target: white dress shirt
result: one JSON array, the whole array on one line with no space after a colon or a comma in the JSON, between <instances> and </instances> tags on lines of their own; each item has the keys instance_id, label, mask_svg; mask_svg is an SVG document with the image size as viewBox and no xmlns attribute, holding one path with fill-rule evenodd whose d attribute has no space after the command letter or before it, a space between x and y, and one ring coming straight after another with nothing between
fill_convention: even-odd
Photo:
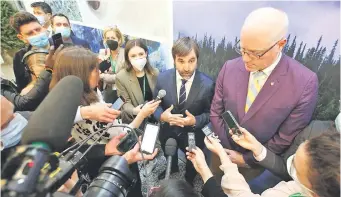
<instances>
[{"instance_id":1,"label":"white dress shirt","mask_svg":"<svg viewBox=\"0 0 341 197\"><path fill-rule=\"evenodd\" d=\"M74 121L74 123L76 123L83 120L82 115L81 117L80 107L82 106L78 106L76 114ZM102 95L98 88L97 89L97 93L99 101L99 103L105 103Z\"/></svg>"},{"instance_id":2,"label":"white dress shirt","mask_svg":"<svg viewBox=\"0 0 341 197\"><path fill-rule=\"evenodd\" d=\"M278 64L282 56L282 53L280 53L275 61L268 67L263 70L262 70L265 74L265 76L259 79L259 84L261 88L262 88L268 78L272 72ZM252 83L254 78L255 73L259 72L258 71L254 71L250 73L249 79L249 88L251 84L250 83Z\"/></svg>"},{"instance_id":3,"label":"white dress shirt","mask_svg":"<svg viewBox=\"0 0 341 197\"><path fill-rule=\"evenodd\" d=\"M176 72L176 81L177 89L177 93L178 103L179 101L180 91L182 84L182 79L183 79L178 72L177 70ZM185 85L186 91L186 98L187 100L192 84L194 79L195 73L196 72L194 72L190 79L188 79Z\"/></svg>"}]
</instances>

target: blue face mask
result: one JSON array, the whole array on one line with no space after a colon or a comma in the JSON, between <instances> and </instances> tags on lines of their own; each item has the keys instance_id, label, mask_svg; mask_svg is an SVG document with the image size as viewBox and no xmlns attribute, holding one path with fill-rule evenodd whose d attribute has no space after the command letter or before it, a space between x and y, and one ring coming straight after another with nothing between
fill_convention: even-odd
<instances>
[{"instance_id":1,"label":"blue face mask","mask_svg":"<svg viewBox=\"0 0 341 197\"><path fill-rule=\"evenodd\" d=\"M41 48L45 48L49 43L48 36L46 32L43 32L39 34L34 36L29 37L28 40L31 45L35 47Z\"/></svg>"},{"instance_id":2,"label":"blue face mask","mask_svg":"<svg viewBox=\"0 0 341 197\"><path fill-rule=\"evenodd\" d=\"M24 128L27 124L27 120L22 116L21 115L16 113L14 117L9 123L1 132L1 149L4 149L12 147L16 145L20 142L22 133Z\"/></svg>"},{"instance_id":3,"label":"blue face mask","mask_svg":"<svg viewBox=\"0 0 341 197\"><path fill-rule=\"evenodd\" d=\"M56 33L61 33L62 37L65 38L69 38L71 34L71 29L68 27L56 27L55 33L58 34Z\"/></svg>"}]
</instances>

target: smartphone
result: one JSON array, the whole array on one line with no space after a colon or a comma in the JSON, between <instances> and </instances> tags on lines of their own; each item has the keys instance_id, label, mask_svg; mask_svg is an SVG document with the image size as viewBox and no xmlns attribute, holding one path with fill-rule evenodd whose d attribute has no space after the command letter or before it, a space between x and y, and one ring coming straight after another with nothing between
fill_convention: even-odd
<instances>
[{"instance_id":1,"label":"smartphone","mask_svg":"<svg viewBox=\"0 0 341 197\"><path fill-rule=\"evenodd\" d=\"M231 112L229 111L227 111L223 113L222 116L223 119L229 128L230 129L232 130L233 134L237 135L241 135L243 134L239 131L239 127L240 127L238 123ZM226 135L229 136L229 133L227 129L226 131Z\"/></svg>"},{"instance_id":2,"label":"smartphone","mask_svg":"<svg viewBox=\"0 0 341 197\"><path fill-rule=\"evenodd\" d=\"M205 135L205 136L214 138L218 139L218 135L217 137L213 131L212 130L212 126L210 122L209 124L208 124L203 128L202 129L202 130Z\"/></svg>"},{"instance_id":3,"label":"smartphone","mask_svg":"<svg viewBox=\"0 0 341 197\"><path fill-rule=\"evenodd\" d=\"M122 138L117 146L117 150L123 153L125 153L129 151L134 148L134 147L138 141L138 139L134 132L132 131L131 131L128 133Z\"/></svg>"},{"instance_id":4,"label":"smartphone","mask_svg":"<svg viewBox=\"0 0 341 197\"><path fill-rule=\"evenodd\" d=\"M195 136L194 132L188 132L188 142L189 152L191 152L193 151L191 150L196 148L195 140Z\"/></svg>"},{"instance_id":5,"label":"smartphone","mask_svg":"<svg viewBox=\"0 0 341 197\"><path fill-rule=\"evenodd\" d=\"M53 45L54 43L54 48L55 50L58 49L61 44L63 44L62 36L61 33L57 33L57 34L52 35Z\"/></svg>"},{"instance_id":6,"label":"smartphone","mask_svg":"<svg viewBox=\"0 0 341 197\"><path fill-rule=\"evenodd\" d=\"M160 125L150 124L152 123L147 123L145 127L145 128L142 140L141 147L142 152L146 153L147 154L151 154L154 152L156 141L158 137L160 127L158 126Z\"/></svg>"},{"instance_id":7,"label":"smartphone","mask_svg":"<svg viewBox=\"0 0 341 197\"><path fill-rule=\"evenodd\" d=\"M120 110L124 103L124 100L120 97L112 104L111 108L116 110Z\"/></svg>"}]
</instances>

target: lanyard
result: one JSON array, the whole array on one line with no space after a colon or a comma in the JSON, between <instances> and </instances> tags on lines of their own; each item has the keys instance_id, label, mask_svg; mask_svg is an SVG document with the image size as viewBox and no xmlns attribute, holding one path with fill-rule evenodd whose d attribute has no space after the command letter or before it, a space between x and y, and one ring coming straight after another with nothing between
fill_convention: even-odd
<instances>
[{"instance_id":1,"label":"lanyard","mask_svg":"<svg viewBox=\"0 0 341 197\"><path fill-rule=\"evenodd\" d=\"M300 193L295 193L289 196L290 197L303 197L305 196Z\"/></svg>"},{"instance_id":2,"label":"lanyard","mask_svg":"<svg viewBox=\"0 0 341 197\"><path fill-rule=\"evenodd\" d=\"M113 73L116 73L116 59L115 61L112 57L112 55L110 55L110 60Z\"/></svg>"},{"instance_id":3,"label":"lanyard","mask_svg":"<svg viewBox=\"0 0 341 197\"><path fill-rule=\"evenodd\" d=\"M143 92L144 100L146 100L146 94L145 96L146 92L146 87L145 83L146 79L146 75L145 73L143 80Z\"/></svg>"}]
</instances>

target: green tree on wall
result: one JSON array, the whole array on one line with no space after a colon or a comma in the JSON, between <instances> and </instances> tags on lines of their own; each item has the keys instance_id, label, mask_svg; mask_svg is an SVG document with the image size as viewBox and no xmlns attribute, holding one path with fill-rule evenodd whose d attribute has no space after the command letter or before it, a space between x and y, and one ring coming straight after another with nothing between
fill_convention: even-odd
<instances>
[{"instance_id":1,"label":"green tree on wall","mask_svg":"<svg viewBox=\"0 0 341 197\"><path fill-rule=\"evenodd\" d=\"M316 109L313 115L313 119L326 120L334 120L339 112L340 88L340 55L335 61L335 52L338 45L338 40L336 40L332 49L327 55L327 48L321 45L323 39L323 35L317 40L317 44L313 47L307 48L307 44L302 42L297 46L296 41L297 37L292 38L288 34L287 43L283 50L284 53L294 58L301 63L317 74L319 81L319 95ZM219 72L226 61L240 56L233 48L239 38L235 38L233 42L227 41L225 36L218 42L210 36L208 36L206 32L202 40L198 40L197 35L193 38L197 40L200 48L200 56L198 62L198 69L215 79L216 79ZM181 37L179 32L178 36Z\"/></svg>"},{"instance_id":2,"label":"green tree on wall","mask_svg":"<svg viewBox=\"0 0 341 197\"><path fill-rule=\"evenodd\" d=\"M17 35L16 31L11 27L9 21L10 21L10 17L14 15L17 12L8 1L1 1L1 48L2 50L15 51L20 48L24 46L24 43L19 40L16 35Z\"/></svg>"}]
</instances>

